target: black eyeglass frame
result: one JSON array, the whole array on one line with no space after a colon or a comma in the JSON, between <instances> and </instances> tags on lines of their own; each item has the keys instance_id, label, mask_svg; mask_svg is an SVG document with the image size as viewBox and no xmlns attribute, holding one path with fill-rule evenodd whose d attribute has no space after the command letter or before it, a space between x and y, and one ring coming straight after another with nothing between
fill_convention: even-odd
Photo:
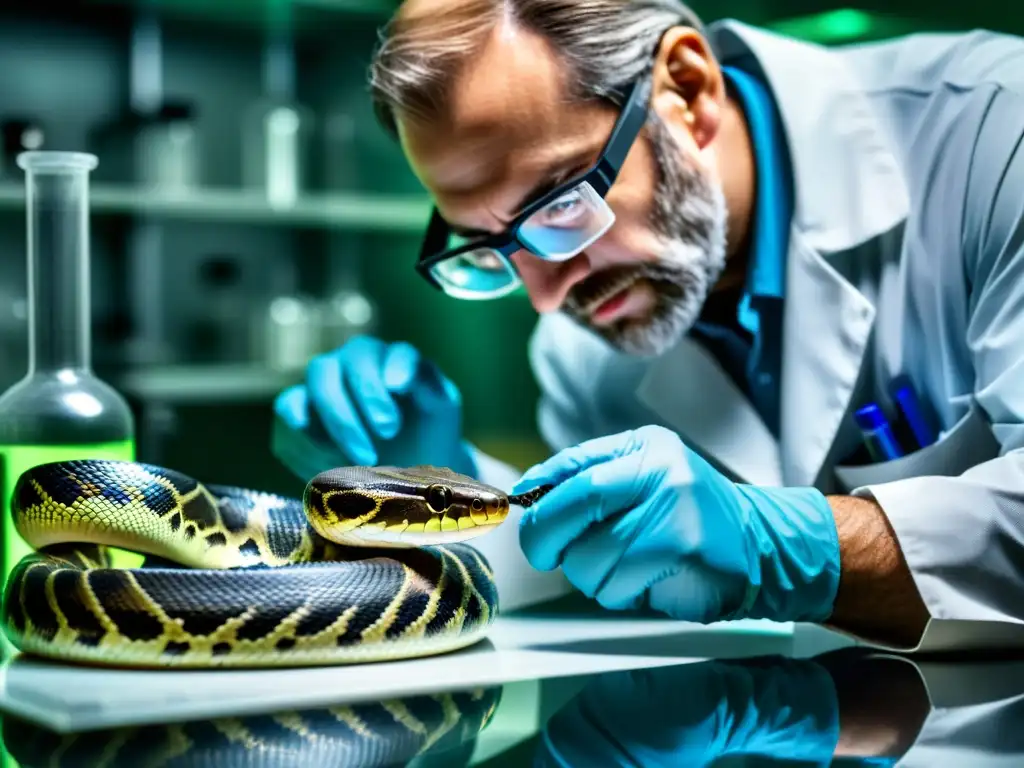
<instances>
[{"instance_id":1,"label":"black eyeglass frame","mask_svg":"<svg viewBox=\"0 0 1024 768\"><path fill-rule=\"evenodd\" d=\"M596 161L591 167L528 204L502 232L483 236L448 250L439 250L447 243L451 233L450 228L435 206L422 243L416 269L429 283L439 290L444 291L444 286L430 271L436 264L469 251L485 248L496 251L513 272L517 272L509 257L517 251L525 250L542 259L547 259L544 255L538 254L519 237L519 229L532 215L579 185L586 183L603 199L617 178L625 159L647 121L652 81L651 68L647 67L643 74L624 90L620 112L609 136Z\"/></svg>"}]
</instances>

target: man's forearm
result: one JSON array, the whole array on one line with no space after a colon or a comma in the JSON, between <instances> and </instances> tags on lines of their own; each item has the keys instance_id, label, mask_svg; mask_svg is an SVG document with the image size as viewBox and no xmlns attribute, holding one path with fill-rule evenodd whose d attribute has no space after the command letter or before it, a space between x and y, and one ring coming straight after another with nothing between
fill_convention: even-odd
<instances>
[{"instance_id":1,"label":"man's forearm","mask_svg":"<svg viewBox=\"0 0 1024 768\"><path fill-rule=\"evenodd\" d=\"M872 500L847 496L828 496L836 523L840 545L841 575L833 612L826 624L876 642L904 646L916 645L924 630L930 615L917 590L896 538L881 508Z\"/></svg>"}]
</instances>

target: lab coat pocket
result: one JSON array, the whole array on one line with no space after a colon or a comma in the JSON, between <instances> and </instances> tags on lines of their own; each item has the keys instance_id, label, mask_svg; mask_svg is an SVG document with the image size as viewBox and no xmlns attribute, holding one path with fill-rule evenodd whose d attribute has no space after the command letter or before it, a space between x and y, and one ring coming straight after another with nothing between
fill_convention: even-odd
<instances>
[{"instance_id":1,"label":"lab coat pocket","mask_svg":"<svg viewBox=\"0 0 1024 768\"><path fill-rule=\"evenodd\" d=\"M965 416L935 443L912 453L891 461L864 465L839 465L834 468L836 478L845 493L866 485L879 484L920 476L956 476L981 463L999 456L1000 448L987 419L977 406L972 406Z\"/></svg>"}]
</instances>

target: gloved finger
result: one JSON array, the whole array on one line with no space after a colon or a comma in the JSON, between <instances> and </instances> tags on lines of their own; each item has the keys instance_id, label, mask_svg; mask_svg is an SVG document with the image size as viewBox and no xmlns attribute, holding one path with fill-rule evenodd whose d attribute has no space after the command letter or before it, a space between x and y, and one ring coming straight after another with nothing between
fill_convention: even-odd
<instances>
[{"instance_id":1,"label":"gloved finger","mask_svg":"<svg viewBox=\"0 0 1024 768\"><path fill-rule=\"evenodd\" d=\"M521 549L531 565L539 570L551 570L561 565L566 549L572 544L593 524L620 514L636 503L638 473L642 465L642 453L633 453L592 466L555 487L534 505L525 511L520 521L519 537Z\"/></svg>"},{"instance_id":2,"label":"gloved finger","mask_svg":"<svg viewBox=\"0 0 1024 768\"><path fill-rule=\"evenodd\" d=\"M708 571L692 561L684 561L675 573L668 573L653 582L647 587L648 601L651 608L677 620L699 623L708 623L722 619L738 608L744 597L744 586L727 580L709 578Z\"/></svg>"},{"instance_id":3,"label":"gloved finger","mask_svg":"<svg viewBox=\"0 0 1024 768\"><path fill-rule=\"evenodd\" d=\"M545 483L558 484L589 467L638 450L643 447L643 442L633 430L592 439L560 451L524 473L513 488L511 493L520 493Z\"/></svg>"},{"instance_id":4,"label":"gloved finger","mask_svg":"<svg viewBox=\"0 0 1024 768\"><path fill-rule=\"evenodd\" d=\"M414 346L406 342L396 342L388 346L384 356L383 371L383 377L384 383L388 390L395 394L405 394L414 384L420 371L420 367L422 356Z\"/></svg>"},{"instance_id":5,"label":"gloved finger","mask_svg":"<svg viewBox=\"0 0 1024 768\"><path fill-rule=\"evenodd\" d=\"M343 384L341 361L335 356L320 356L312 360L307 367L306 386L310 400L331 440L356 464L373 465L377 460L376 450Z\"/></svg>"},{"instance_id":6,"label":"gloved finger","mask_svg":"<svg viewBox=\"0 0 1024 768\"><path fill-rule=\"evenodd\" d=\"M433 414L446 413L461 410L461 395L456 385L444 375L438 366L431 361L423 360L420 367L420 373L415 383L409 391L412 400L421 412Z\"/></svg>"},{"instance_id":7,"label":"gloved finger","mask_svg":"<svg viewBox=\"0 0 1024 768\"><path fill-rule=\"evenodd\" d=\"M655 578L662 566L655 557L636 573L628 567L634 563L629 554L636 541L649 534L649 517L654 514L649 503L642 503L637 506L624 510L620 514L593 524L566 548L561 564L563 573L569 581L587 597L595 598L607 608L618 609L636 601L646 588L648 580ZM609 581L613 584L610 594L608 588ZM605 601L608 596L612 597L611 603ZM620 566L627 563L625 571Z\"/></svg>"},{"instance_id":8,"label":"gloved finger","mask_svg":"<svg viewBox=\"0 0 1024 768\"><path fill-rule=\"evenodd\" d=\"M308 401L305 388L301 385L294 385L285 389L275 398L273 406L274 413L279 417L288 428L298 431L306 429L309 425L308 408Z\"/></svg>"},{"instance_id":9,"label":"gloved finger","mask_svg":"<svg viewBox=\"0 0 1024 768\"><path fill-rule=\"evenodd\" d=\"M317 414L311 412L309 401L308 392L304 385L293 385L280 393L274 403L274 413L291 430L307 434L315 442L322 442L329 445L330 438Z\"/></svg>"},{"instance_id":10,"label":"gloved finger","mask_svg":"<svg viewBox=\"0 0 1024 768\"><path fill-rule=\"evenodd\" d=\"M712 581L707 572L698 566L693 555L702 534L694 529L689 510L679 505L657 506L647 501L621 516L592 526L565 556L562 570L572 580L570 573L580 572L578 588L608 609L621 609L632 605L656 584L673 583L670 615L678 619L700 621L717 613L722 601L722 586ZM665 597L665 591L659 590L658 597ZM693 540L692 533L697 533L699 539Z\"/></svg>"},{"instance_id":11,"label":"gloved finger","mask_svg":"<svg viewBox=\"0 0 1024 768\"><path fill-rule=\"evenodd\" d=\"M360 337L349 342L340 357L345 388L372 429L383 439L390 439L396 435L400 427L400 412L384 381L385 345L379 340L367 337Z\"/></svg>"}]
</instances>

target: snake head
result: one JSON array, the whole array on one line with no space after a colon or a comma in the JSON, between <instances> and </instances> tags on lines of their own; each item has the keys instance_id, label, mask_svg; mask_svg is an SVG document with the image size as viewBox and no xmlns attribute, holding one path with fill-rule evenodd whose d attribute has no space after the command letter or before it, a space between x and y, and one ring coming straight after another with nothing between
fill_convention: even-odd
<instances>
[{"instance_id":1,"label":"snake head","mask_svg":"<svg viewBox=\"0 0 1024 768\"><path fill-rule=\"evenodd\" d=\"M505 521L509 512L509 498L498 489L446 470L432 467L361 467L329 470L312 479L305 489L304 504L311 526L324 538L345 545L407 547L463 541L480 535Z\"/></svg>"}]
</instances>

